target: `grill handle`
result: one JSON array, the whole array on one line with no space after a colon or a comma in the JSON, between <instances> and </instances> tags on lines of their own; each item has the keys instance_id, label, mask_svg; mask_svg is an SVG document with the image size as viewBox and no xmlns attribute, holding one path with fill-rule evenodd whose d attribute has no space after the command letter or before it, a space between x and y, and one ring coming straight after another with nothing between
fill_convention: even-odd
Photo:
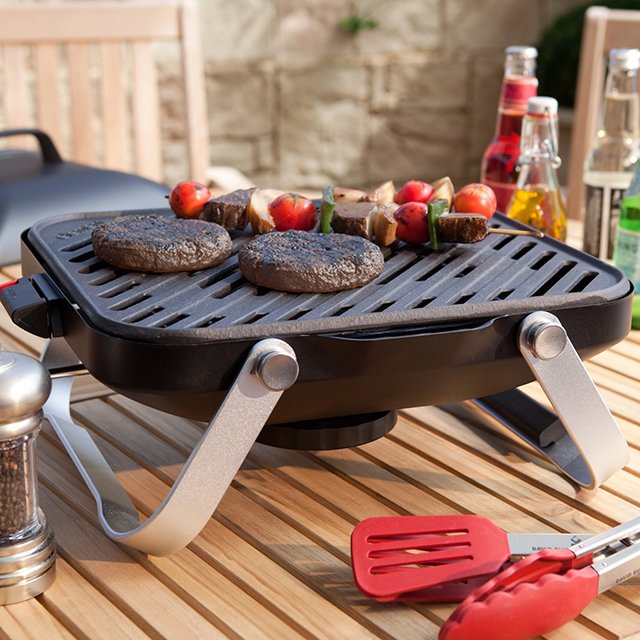
<instances>
[{"instance_id":1,"label":"grill handle","mask_svg":"<svg viewBox=\"0 0 640 640\"><path fill-rule=\"evenodd\" d=\"M0 301L15 324L21 328L35 335L46 338L59 336L63 335L61 316L59 309L59 303L63 300L63 296L49 277L45 274L35 274L28 277L23 277L8 283L0 287Z\"/></svg>"},{"instance_id":2,"label":"grill handle","mask_svg":"<svg viewBox=\"0 0 640 640\"><path fill-rule=\"evenodd\" d=\"M44 408L45 415L58 435L95 499L102 528L111 539L155 556L165 556L180 550L190 543L208 522L283 392L296 381L298 373L297 357L289 345L279 339L266 339L257 343L251 350L224 401L211 421L201 440L192 452L171 489L154 514L141 524L137 510L87 431L73 422L70 413L71 377L60 377L53 379L52 393ZM78 361L63 339L51 340L43 358L44 364L59 367L64 363L68 366Z\"/></svg>"}]
</instances>

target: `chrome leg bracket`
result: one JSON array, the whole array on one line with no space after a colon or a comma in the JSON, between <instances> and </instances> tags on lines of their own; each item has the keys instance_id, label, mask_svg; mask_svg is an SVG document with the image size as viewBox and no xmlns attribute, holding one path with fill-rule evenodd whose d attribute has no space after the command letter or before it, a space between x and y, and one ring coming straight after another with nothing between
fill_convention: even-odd
<instances>
[{"instance_id":1,"label":"chrome leg bracket","mask_svg":"<svg viewBox=\"0 0 640 640\"><path fill-rule=\"evenodd\" d=\"M477 406L529 443L578 484L590 488L598 487L629 461L629 450L624 436L594 384L557 317L547 312L539 311L526 316L519 329L518 346L524 359L555 409L554 414L520 391L515 390L475 400Z\"/></svg>"},{"instance_id":2,"label":"chrome leg bracket","mask_svg":"<svg viewBox=\"0 0 640 640\"><path fill-rule=\"evenodd\" d=\"M143 523L130 499L87 431L73 422L69 411L73 377L54 377L52 393L44 408L45 416L53 427L82 476L96 501L101 526L110 538L151 555L164 556L182 549L197 536L214 512L283 392L297 380L298 366L294 350L286 343L277 339L264 339L253 347L221 406L210 422L201 440L191 453L174 484L157 510ZM43 355L43 363L56 369L75 365L78 360L62 338L53 338Z\"/></svg>"}]
</instances>

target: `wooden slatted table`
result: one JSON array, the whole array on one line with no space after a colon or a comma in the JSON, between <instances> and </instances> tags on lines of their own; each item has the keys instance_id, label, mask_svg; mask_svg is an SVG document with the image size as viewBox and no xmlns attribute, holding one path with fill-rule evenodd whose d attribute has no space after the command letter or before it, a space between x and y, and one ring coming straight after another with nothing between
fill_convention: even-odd
<instances>
[{"instance_id":1,"label":"wooden slatted table","mask_svg":"<svg viewBox=\"0 0 640 640\"><path fill-rule=\"evenodd\" d=\"M434 640L453 605L387 604L369 601L355 589L350 570L349 537L355 523L371 515L482 513L508 531L600 531L640 514L640 332L632 332L624 341L590 360L587 367L631 445L631 463L596 491L579 490L518 440L479 421L458 418L435 407L405 410L389 436L358 448L318 453L282 450L256 444L206 528L186 549L168 558L148 557L111 542L99 529L92 497L52 430L46 424L39 440L40 502L56 534L59 553L57 582L43 595L23 603L0 607L0 638L20 639L91 638L243 638L252 640L289 638ZM149 514L158 506L201 433L202 425L157 412L118 395L87 376L76 381L72 410L75 420L89 429L142 514ZM595 600L578 619L546 637L555 640L640 639L640 587L619 587ZM0 310L0 340L4 348L38 354L43 342L15 327ZM19 276L19 266L0 271L0 282ZM538 400L547 401L539 388L532 384L527 388Z\"/></svg>"}]
</instances>

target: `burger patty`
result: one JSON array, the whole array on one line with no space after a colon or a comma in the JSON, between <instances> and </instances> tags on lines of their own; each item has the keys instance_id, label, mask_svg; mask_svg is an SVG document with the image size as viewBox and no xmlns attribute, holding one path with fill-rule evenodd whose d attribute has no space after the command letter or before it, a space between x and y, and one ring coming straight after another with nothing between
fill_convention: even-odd
<instances>
[{"instance_id":1,"label":"burger patty","mask_svg":"<svg viewBox=\"0 0 640 640\"><path fill-rule=\"evenodd\" d=\"M384 259L380 248L362 237L333 234L310 233L303 231L292 230L284 232L274 232L257 236L242 247L238 253L239 267L245 277L254 284L281 291L312 293L333 292L363 286L379 275L384 269Z\"/></svg>"},{"instance_id":2,"label":"burger patty","mask_svg":"<svg viewBox=\"0 0 640 640\"><path fill-rule=\"evenodd\" d=\"M158 215L148 216L121 216L99 225L93 231L91 237L95 254L109 264L120 269L161 273L195 270L214 266L225 260L231 253L232 243L228 232L217 224L191 219L181 219Z\"/></svg>"}]
</instances>

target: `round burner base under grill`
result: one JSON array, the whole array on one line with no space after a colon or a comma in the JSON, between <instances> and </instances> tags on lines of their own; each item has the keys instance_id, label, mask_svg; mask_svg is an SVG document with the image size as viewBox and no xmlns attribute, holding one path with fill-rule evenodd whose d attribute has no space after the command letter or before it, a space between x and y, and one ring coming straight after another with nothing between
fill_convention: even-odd
<instances>
[{"instance_id":1,"label":"round burner base under grill","mask_svg":"<svg viewBox=\"0 0 640 640\"><path fill-rule=\"evenodd\" d=\"M256 440L260 443L282 448L306 450L325 450L347 448L368 443L386 435L397 422L397 411L371 413L349 416L303 421L295 423L279 424L265 426Z\"/></svg>"}]
</instances>

